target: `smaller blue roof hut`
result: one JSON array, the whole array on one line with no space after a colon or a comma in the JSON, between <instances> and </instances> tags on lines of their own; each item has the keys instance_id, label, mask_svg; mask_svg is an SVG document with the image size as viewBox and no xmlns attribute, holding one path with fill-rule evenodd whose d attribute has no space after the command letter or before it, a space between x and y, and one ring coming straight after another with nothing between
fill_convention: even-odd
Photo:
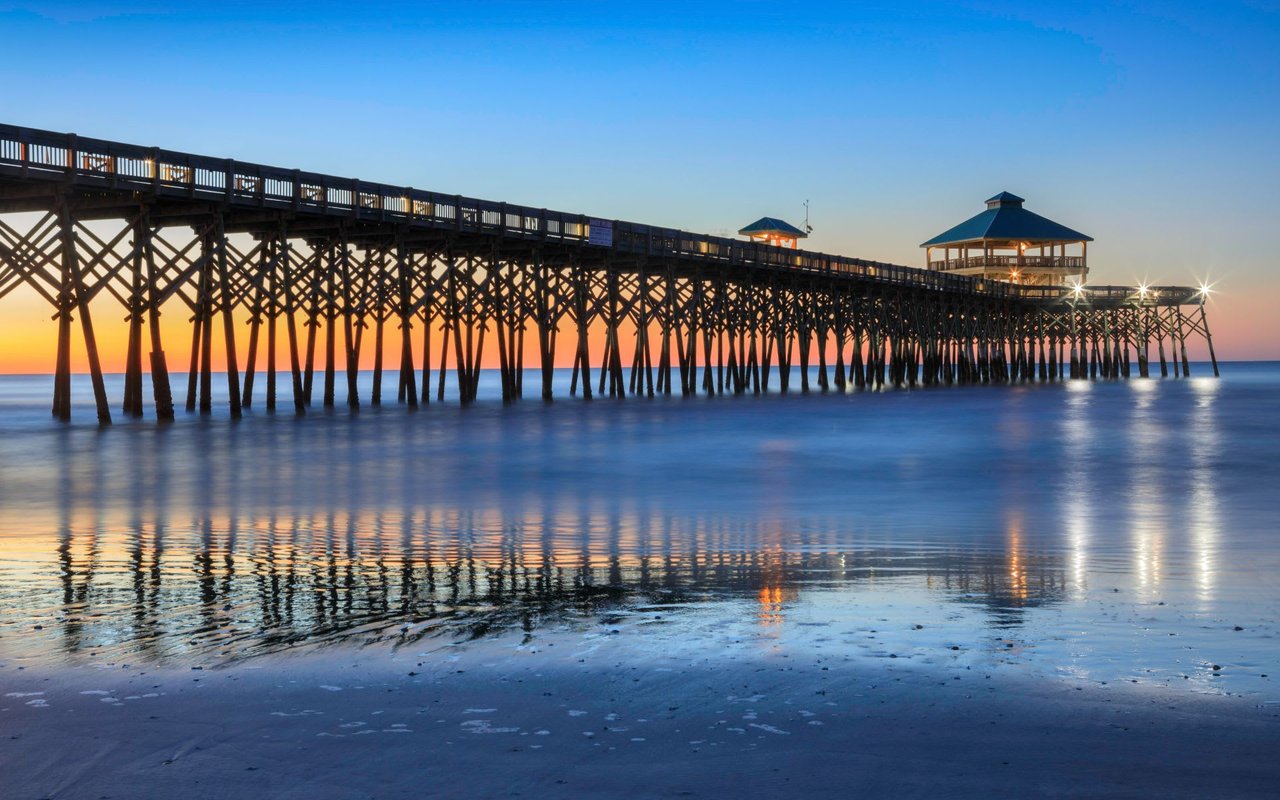
<instances>
[{"instance_id":1,"label":"smaller blue roof hut","mask_svg":"<svg viewBox=\"0 0 1280 800\"><path fill-rule=\"evenodd\" d=\"M756 241L786 248L795 249L800 238L808 238L806 232L780 219L768 217L763 217L738 231L738 233Z\"/></svg>"}]
</instances>

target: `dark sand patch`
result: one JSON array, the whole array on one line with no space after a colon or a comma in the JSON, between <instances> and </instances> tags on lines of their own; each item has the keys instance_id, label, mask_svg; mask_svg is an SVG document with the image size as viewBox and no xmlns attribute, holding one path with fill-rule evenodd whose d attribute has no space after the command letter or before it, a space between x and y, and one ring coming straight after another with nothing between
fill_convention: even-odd
<instances>
[{"instance_id":1,"label":"dark sand patch","mask_svg":"<svg viewBox=\"0 0 1280 800\"><path fill-rule=\"evenodd\" d=\"M490 646L446 656L335 652L204 670L112 666L2 671L0 701L0 796L7 798L200 798L621 797L760 797L784 794L815 797L1273 797L1280 780L1280 708L1251 699L1128 684L1108 685L962 669L942 671L897 664L798 665L768 658L611 660L608 649L578 661L579 654L513 651Z\"/></svg>"}]
</instances>

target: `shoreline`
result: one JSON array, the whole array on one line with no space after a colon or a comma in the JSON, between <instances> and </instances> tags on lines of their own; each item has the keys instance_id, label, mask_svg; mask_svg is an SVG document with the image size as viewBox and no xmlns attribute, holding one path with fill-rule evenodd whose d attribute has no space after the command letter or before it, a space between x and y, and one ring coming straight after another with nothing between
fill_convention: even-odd
<instances>
[{"instance_id":1,"label":"shoreline","mask_svg":"<svg viewBox=\"0 0 1280 800\"><path fill-rule=\"evenodd\" d=\"M561 638L559 646L520 651L487 642L426 655L345 650L276 657L213 669L125 666L17 670L11 662L0 674L0 786L8 797L204 797L361 798L504 796L577 797L763 797L786 791L808 796L983 797L1008 795L1144 797L1271 797L1280 771L1272 756L1280 746L1280 707L1252 699L1129 684L1102 684L972 669L951 670L764 655L752 658L637 657L606 639L593 645Z\"/></svg>"}]
</instances>

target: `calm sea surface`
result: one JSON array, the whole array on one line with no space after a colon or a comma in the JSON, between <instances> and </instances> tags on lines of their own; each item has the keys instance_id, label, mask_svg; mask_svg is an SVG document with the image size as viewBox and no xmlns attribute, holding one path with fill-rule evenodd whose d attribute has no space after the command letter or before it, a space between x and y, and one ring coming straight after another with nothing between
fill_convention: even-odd
<instances>
[{"instance_id":1,"label":"calm sea surface","mask_svg":"<svg viewBox=\"0 0 1280 800\"><path fill-rule=\"evenodd\" d=\"M271 416L257 409L238 423L183 414L167 428L146 420L96 428L87 384L78 382L76 422L60 426L49 417L50 377L0 377L0 661L32 668L111 662L218 665L302 648L437 648L480 639L514 647L582 631L608 634L628 648L716 652L732 647L899 659L937 669L1000 668L1102 681L1130 680L1280 698L1280 378L1280 364L1231 364L1222 377L754 398L525 401L509 408L490 398L469 409L438 403L412 414L400 407ZM482 398L496 396L495 376L486 376Z\"/></svg>"}]
</instances>

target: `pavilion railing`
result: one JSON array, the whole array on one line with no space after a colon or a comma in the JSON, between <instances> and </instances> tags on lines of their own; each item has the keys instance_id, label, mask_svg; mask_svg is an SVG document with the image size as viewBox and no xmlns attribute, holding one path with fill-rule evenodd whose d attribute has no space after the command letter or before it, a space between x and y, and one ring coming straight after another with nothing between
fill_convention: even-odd
<instances>
[{"instance_id":1,"label":"pavilion railing","mask_svg":"<svg viewBox=\"0 0 1280 800\"><path fill-rule=\"evenodd\" d=\"M1080 270L1085 269L1085 258L1081 256L1049 256L1033 255L1029 256L993 255L980 255L978 256L960 257L929 262L929 269L943 271L971 269L993 269L1003 271L1026 269L1042 269L1046 268Z\"/></svg>"}]
</instances>

